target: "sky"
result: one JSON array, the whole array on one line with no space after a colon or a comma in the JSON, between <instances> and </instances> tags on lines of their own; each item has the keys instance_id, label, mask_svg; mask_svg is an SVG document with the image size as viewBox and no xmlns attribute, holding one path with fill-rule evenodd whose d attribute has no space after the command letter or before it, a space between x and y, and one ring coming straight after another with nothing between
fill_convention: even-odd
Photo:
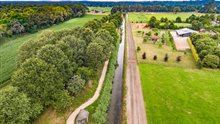
<instances>
[{"instance_id":1,"label":"sky","mask_svg":"<svg viewBox=\"0 0 220 124\"><path fill-rule=\"evenodd\" d=\"M189 0L0 0L1 1L55 1L53 2L60 1L116 1L114 2L121 1L191 1Z\"/></svg>"}]
</instances>

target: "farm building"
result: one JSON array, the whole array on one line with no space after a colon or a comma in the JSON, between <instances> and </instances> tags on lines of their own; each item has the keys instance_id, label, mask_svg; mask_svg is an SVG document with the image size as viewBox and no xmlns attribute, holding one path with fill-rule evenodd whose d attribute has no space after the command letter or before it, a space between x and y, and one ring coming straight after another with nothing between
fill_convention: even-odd
<instances>
[{"instance_id":1,"label":"farm building","mask_svg":"<svg viewBox=\"0 0 220 124\"><path fill-rule=\"evenodd\" d=\"M183 28L183 29L176 30L177 35L183 37L188 37L193 33L197 33L197 31L187 28Z\"/></svg>"}]
</instances>

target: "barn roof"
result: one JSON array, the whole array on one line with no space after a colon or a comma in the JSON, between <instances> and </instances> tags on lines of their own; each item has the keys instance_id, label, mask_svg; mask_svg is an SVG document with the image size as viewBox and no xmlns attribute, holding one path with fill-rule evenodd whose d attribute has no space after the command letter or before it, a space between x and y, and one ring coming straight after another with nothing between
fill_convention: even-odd
<instances>
[{"instance_id":1,"label":"barn roof","mask_svg":"<svg viewBox=\"0 0 220 124\"><path fill-rule=\"evenodd\" d=\"M189 34L193 33L197 33L197 31L187 28L183 28L183 29L176 30L177 34L180 35Z\"/></svg>"}]
</instances>

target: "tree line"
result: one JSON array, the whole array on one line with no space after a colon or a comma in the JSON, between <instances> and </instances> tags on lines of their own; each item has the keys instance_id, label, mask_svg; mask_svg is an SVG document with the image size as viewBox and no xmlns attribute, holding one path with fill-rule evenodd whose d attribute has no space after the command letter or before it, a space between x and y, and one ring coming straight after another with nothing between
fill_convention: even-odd
<instances>
[{"instance_id":1,"label":"tree line","mask_svg":"<svg viewBox=\"0 0 220 124\"><path fill-rule=\"evenodd\" d=\"M58 32L48 31L44 32L39 36L37 38L25 43L20 49L18 53L17 68L11 79L12 86L10 86L0 91L0 122L6 124L17 123L21 124L30 123L34 121L48 106L52 106L56 111L61 112L65 111L71 104L75 96L83 90L85 85L89 80L93 80L98 78L97 71L101 69L105 61L110 58L111 54L116 47L118 38L117 29L118 24L121 24L122 19L120 13L116 13L102 18L101 20L94 20L87 23L84 27L80 27L68 30L63 30ZM97 27L93 28L90 24L100 24L98 28Z\"/></svg>"},{"instance_id":2,"label":"tree line","mask_svg":"<svg viewBox=\"0 0 220 124\"><path fill-rule=\"evenodd\" d=\"M53 25L53 24L57 24L67 20L71 18L83 16L85 14L87 7L84 6L80 4L66 5L32 5L18 4L12 5L4 4L0 6L0 40L4 38L5 37L11 37L12 35L16 35L24 33L32 33L38 31L39 29L46 28Z\"/></svg>"},{"instance_id":3,"label":"tree line","mask_svg":"<svg viewBox=\"0 0 220 124\"><path fill-rule=\"evenodd\" d=\"M215 2L209 2L209 3L203 6L193 5L178 5L174 6L170 5L149 5L135 4L129 5L125 4L121 5L117 5L112 8L111 12L114 13L118 11L125 12L176 12L174 11L183 12L193 12L210 13L215 13L216 11L215 6L216 8Z\"/></svg>"}]
</instances>

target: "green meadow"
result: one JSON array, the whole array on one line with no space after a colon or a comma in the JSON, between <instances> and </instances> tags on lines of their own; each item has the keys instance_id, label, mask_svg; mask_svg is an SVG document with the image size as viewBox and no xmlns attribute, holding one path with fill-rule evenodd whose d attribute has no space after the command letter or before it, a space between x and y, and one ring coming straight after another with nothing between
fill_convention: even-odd
<instances>
[{"instance_id":1,"label":"green meadow","mask_svg":"<svg viewBox=\"0 0 220 124\"><path fill-rule=\"evenodd\" d=\"M198 15L202 15L199 13L176 13L178 14L170 13L129 13L129 21L132 22L138 22L142 21L144 23L148 22L152 16L155 16L159 21L162 17L166 18L166 16L169 20L173 21L176 20L177 17L181 17L182 21L184 21L190 16L193 14Z\"/></svg>"},{"instance_id":2,"label":"green meadow","mask_svg":"<svg viewBox=\"0 0 220 124\"><path fill-rule=\"evenodd\" d=\"M144 96L145 104L146 111L149 124L215 124L220 123L220 105L220 70L194 69L181 68L175 67L156 64L139 64L142 84L142 88Z\"/></svg>"}]
</instances>

